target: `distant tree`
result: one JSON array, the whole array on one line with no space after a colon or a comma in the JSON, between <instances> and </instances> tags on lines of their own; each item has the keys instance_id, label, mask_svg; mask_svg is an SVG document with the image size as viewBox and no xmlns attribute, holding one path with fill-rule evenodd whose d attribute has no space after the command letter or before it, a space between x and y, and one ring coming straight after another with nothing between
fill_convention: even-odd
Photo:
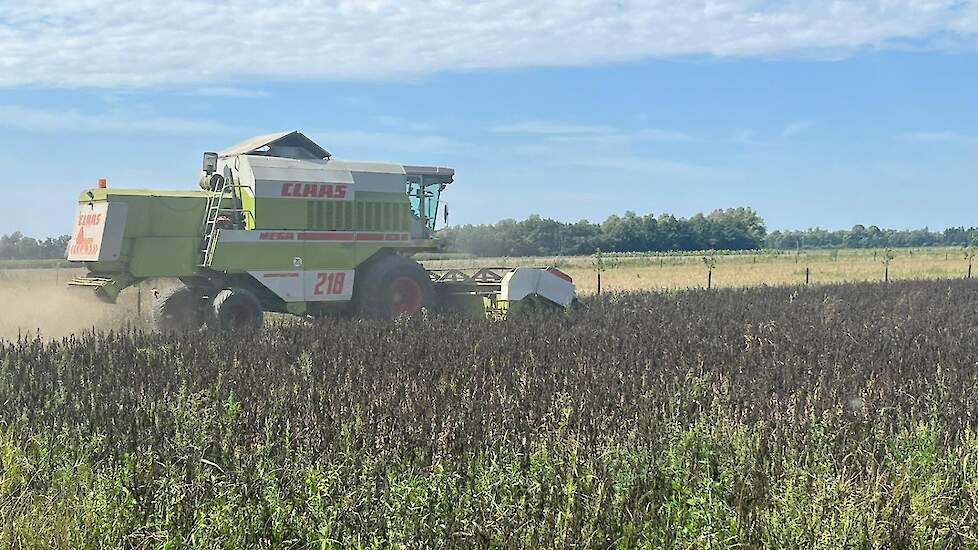
<instances>
[{"instance_id":1,"label":"distant tree","mask_svg":"<svg viewBox=\"0 0 978 550\"><path fill-rule=\"evenodd\" d=\"M935 246L966 246L978 241L978 228L949 228L940 233L926 229L896 230L858 224L847 230L828 231L817 227L805 230L781 230L768 233L764 220L751 208L717 209L707 215L699 214L684 219L665 213L656 216L628 211L621 215L611 215L599 224L584 220L573 223L566 223L534 215L522 221L506 219L492 225L470 225L451 227L442 232L450 250L483 256L572 255L589 255L600 249L611 252L640 252L718 250L755 250L763 248L781 250L860 248L897 248Z\"/></svg>"},{"instance_id":2,"label":"distant tree","mask_svg":"<svg viewBox=\"0 0 978 550\"><path fill-rule=\"evenodd\" d=\"M522 221L506 219L491 225L467 225L447 228L441 233L450 250L484 256L515 256L591 254L598 249L615 252L689 251L707 249L758 249L764 246L767 233L763 219L749 207L717 210L708 215L699 214L685 220L668 214L656 216L628 211L622 216L612 215L599 224L584 220L574 223L565 223L533 215Z\"/></svg>"},{"instance_id":3,"label":"distant tree","mask_svg":"<svg viewBox=\"0 0 978 550\"><path fill-rule=\"evenodd\" d=\"M70 236L66 235L39 240L34 238L25 236L20 232L15 232L10 234L0 235L0 259L4 260L17 259L21 260L40 259L56 259L63 258L67 246L70 241Z\"/></svg>"}]
</instances>

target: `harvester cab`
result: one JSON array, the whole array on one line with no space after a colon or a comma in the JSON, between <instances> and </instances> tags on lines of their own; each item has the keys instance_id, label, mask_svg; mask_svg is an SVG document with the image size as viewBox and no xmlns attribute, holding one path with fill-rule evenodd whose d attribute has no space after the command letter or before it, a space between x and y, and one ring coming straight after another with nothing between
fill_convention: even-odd
<instances>
[{"instance_id":1,"label":"harvester cab","mask_svg":"<svg viewBox=\"0 0 978 550\"><path fill-rule=\"evenodd\" d=\"M160 294L155 311L162 329L198 327L205 324L231 328L259 325L266 311L318 316L337 312L386 317L414 314L423 308L452 308L498 316L526 309L565 308L575 299L571 278L553 268L505 268L465 270L427 270L412 258L413 253L439 251L436 229L439 212L448 217L441 195L454 178L454 170L443 167L339 160L306 136L296 131L256 137L217 153L204 153L198 191L164 191L100 187L88 190L80 196L68 260L84 263L91 273L68 282L70 286L90 288L105 301L113 302L123 289L146 279L178 278L183 284Z\"/></svg>"}]
</instances>

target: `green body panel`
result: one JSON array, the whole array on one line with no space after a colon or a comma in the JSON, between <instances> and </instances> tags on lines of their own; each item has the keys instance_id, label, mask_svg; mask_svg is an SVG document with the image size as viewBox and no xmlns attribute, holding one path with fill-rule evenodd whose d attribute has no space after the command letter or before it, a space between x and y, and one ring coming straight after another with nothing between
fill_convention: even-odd
<instances>
[{"instance_id":1,"label":"green body panel","mask_svg":"<svg viewBox=\"0 0 978 550\"><path fill-rule=\"evenodd\" d=\"M110 275L129 284L141 279L163 277L186 278L207 275L198 265L203 244L202 226L208 199L213 193L206 191L163 191L132 189L96 189L84 191L78 199L81 204L106 201L126 203L128 207L121 256L113 262L86 262L91 272ZM259 225L254 231L298 230L323 231L409 232L413 218L406 195L394 193L359 192L352 201L308 200L242 197L242 207L255 214L246 217L249 226ZM249 271L295 269L294 258L302 258L304 269L353 269L383 250L398 249L407 252L438 250L438 243L432 239L403 242L325 242L319 241L223 242L215 241L215 252L211 266L212 270L229 274L241 274Z\"/></svg>"},{"instance_id":2,"label":"green body panel","mask_svg":"<svg viewBox=\"0 0 978 550\"><path fill-rule=\"evenodd\" d=\"M246 193L237 193L241 198L241 208L245 210L246 216L245 215L246 229L256 229L255 216L256 199Z\"/></svg>"},{"instance_id":3,"label":"green body panel","mask_svg":"<svg viewBox=\"0 0 978 550\"><path fill-rule=\"evenodd\" d=\"M194 237L147 237L133 238L132 243L134 252L129 263L130 273L139 278L160 277L184 277L192 275L197 272L201 239Z\"/></svg>"},{"instance_id":4,"label":"green body panel","mask_svg":"<svg viewBox=\"0 0 978 550\"><path fill-rule=\"evenodd\" d=\"M403 194L367 192L356 193L355 200L306 200L271 198L242 200L243 208L253 213L254 226L267 229L298 230L365 231L407 231L411 227L412 215L407 197ZM249 205L258 202L253 206Z\"/></svg>"},{"instance_id":5,"label":"green body panel","mask_svg":"<svg viewBox=\"0 0 978 550\"><path fill-rule=\"evenodd\" d=\"M80 205L92 202L124 202L128 205L121 257L115 262L91 262L87 265L92 272L128 274L137 279L160 277L188 277L197 273L198 252L202 242L201 227L209 193L202 191L164 191L96 188L83 192L79 198Z\"/></svg>"}]
</instances>

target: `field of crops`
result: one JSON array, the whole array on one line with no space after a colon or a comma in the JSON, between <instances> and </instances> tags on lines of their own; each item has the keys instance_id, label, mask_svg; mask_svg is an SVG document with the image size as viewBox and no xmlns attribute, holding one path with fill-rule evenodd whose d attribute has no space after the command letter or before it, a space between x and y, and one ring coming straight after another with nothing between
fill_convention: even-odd
<instances>
[{"instance_id":1,"label":"field of crops","mask_svg":"<svg viewBox=\"0 0 978 550\"><path fill-rule=\"evenodd\" d=\"M978 326L978 286L970 281L898 283L606 295L586 298L586 308L565 316L494 321L438 317L394 322L336 321L275 326L257 334L166 337L152 333L122 333L0 343L0 546L14 548L241 548L506 547L527 548L748 547L799 548L964 546L978 544Z\"/></svg>"},{"instance_id":2,"label":"field of crops","mask_svg":"<svg viewBox=\"0 0 978 550\"><path fill-rule=\"evenodd\" d=\"M808 280L812 285L862 281L882 281L887 275L892 280L961 279L968 275L967 251L958 248L894 249L888 266L884 265L885 250L861 249L784 251L703 251L683 253L607 254L601 261L602 291L669 290L706 287L708 275L703 257L711 258L715 264L709 280L714 288L741 288L757 286L797 286ZM117 305L107 306L92 299L90 291L69 292L64 285L69 278L86 275L84 268L60 267L57 262L48 262L44 268L32 263L0 260L0 338L16 338L19 333L39 333L45 337L59 337L93 328L112 329L132 324L148 326L152 305L151 290L181 284L175 280L151 280L123 292ZM595 256L510 258L477 258L454 255L418 255L427 268L539 265L555 265L573 277L579 293L585 295L597 293L597 274Z\"/></svg>"},{"instance_id":3,"label":"field of crops","mask_svg":"<svg viewBox=\"0 0 978 550\"><path fill-rule=\"evenodd\" d=\"M969 255L973 257L974 251L948 247L914 249L851 249L780 251L703 251L672 253L627 253L605 254L601 260L603 290L661 290L707 286L707 273L704 258L713 263L712 286L723 288L774 285L825 284L860 281L952 278L966 278L968 271ZM425 259L426 267L458 267L478 265L555 265L573 277L580 292L591 293L597 290L596 256L558 256L554 257Z\"/></svg>"}]
</instances>

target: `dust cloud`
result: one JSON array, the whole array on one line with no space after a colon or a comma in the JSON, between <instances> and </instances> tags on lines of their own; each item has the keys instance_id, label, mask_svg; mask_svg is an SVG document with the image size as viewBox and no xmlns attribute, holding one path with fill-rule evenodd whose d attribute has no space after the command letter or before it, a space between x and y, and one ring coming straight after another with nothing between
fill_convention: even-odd
<instances>
[{"instance_id":1,"label":"dust cloud","mask_svg":"<svg viewBox=\"0 0 978 550\"><path fill-rule=\"evenodd\" d=\"M38 335L45 339L60 338L73 334L122 328L128 325L142 325L149 319L151 298L147 289L142 292L142 302L141 315L137 315L136 289L129 289L122 294L119 304L106 304L98 300L90 290L67 288L66 281L72 277L83 274L84 270L69 270L39 269L35 270L0 270L0 339L15 340L21 335L33 337Z\"/></svg>"}]
</instances>

